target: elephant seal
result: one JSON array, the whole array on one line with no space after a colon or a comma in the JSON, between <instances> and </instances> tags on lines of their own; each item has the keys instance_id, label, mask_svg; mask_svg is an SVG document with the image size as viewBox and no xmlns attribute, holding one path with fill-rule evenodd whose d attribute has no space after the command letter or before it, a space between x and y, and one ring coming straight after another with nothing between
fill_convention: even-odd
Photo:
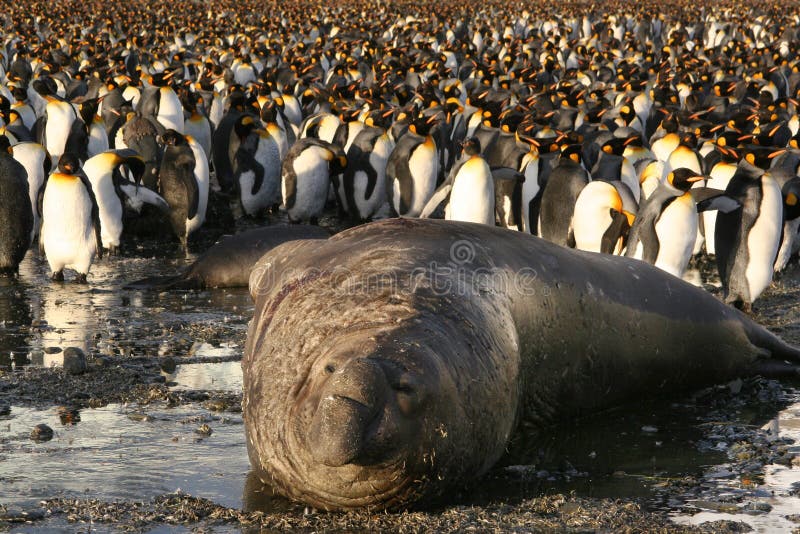
<instances>
[{"instance_id":1,"label":"elephant seal","mask_svg":"<svg viewBox=\"0 0 800 534\"><path fill-rule=\"evenodd\" d=\"M800 362L800 352L712 295L650 265L636 260L567 249L522 233L470 223L430 220L392 219L355 227L323 241L292 242L275 248L254 266L249 288L256 304L242 363L244 374L243 410L249 456L256 475L289 497L323 509L375 508L398 509L453 488L486 473L501 456L519 420L543 427L564 416L578 416L630 401L721 382L758 369L758 362L772 358Z\"/></svg>"},{"instance_id":2,"label":"elephant seal","mask_svg":"<svg viewBox=\"0 0 800 534\"><path fill-rule=\"evenodd\" d=\"M127 284L124 289L194 289L236 287L247 287L251 269L261 256L276 246L289 241L305 239L325 239L331 234L324 229L316 226L302 225L280 225L254 229L230 236L226 236L206 251L193 263L177 275L150 277Z\"/></svg>"}]
</instances>

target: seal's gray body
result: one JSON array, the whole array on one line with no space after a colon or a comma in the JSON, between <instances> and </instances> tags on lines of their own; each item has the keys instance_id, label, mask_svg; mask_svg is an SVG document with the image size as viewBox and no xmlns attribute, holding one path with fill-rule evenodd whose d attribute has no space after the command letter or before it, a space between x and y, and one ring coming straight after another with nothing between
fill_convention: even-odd
<instances>
[{"instance_id":1,"label":"seal's gray body","mask_svg":"<svg viewBox=\"0 0 800 534\"><path fill-rule=\"evenodd\" d=\"M641 261L562 248L529 235L468 223L401 219L374 223L348 230L324 242L295 242L275 248L256 264L249 286L256 302L244 358L244 412L250 461L261 478L292 498L329 509L369 506L400 508L484 473L500 458L519 419L544 425L561 416L583 414L644 397L717 383L750 370L757 361L770 355L797 360L797 351L712 295Z\"/></svg>"},{"instance_id":2,"label":"seal's gray body","mask_svg":"<svg viewBox=\"0 0 800 534\"><path fill-rule=\"evenodd\" d=\"M150 277L127 285L127 289L193 289L239 287L246 287L254 264L267 252L278 245L294 240L307 239L326 239L330 233L317 226L300 225L260 227L259 228L224 237L200 256L196 261L178 275Z\"/></svg>"}]
</instances>

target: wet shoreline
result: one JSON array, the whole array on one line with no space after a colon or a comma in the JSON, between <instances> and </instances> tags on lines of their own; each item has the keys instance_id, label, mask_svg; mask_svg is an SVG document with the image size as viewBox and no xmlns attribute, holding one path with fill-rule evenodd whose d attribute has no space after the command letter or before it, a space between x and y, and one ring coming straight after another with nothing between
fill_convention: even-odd
<instances>
[{"instance_id":1,"label":"wet shoreline","mask_svg":"<svg viewBox=\"0 0 800 534\"><path fill-rule=\"evenodd\" d=\"M0 416L0 426L20 431L0 434L0 531L24 532L75 529L145 531L158 526L211 527L216 532L246 532L264 529L303 531L409 531L506 530L695 531L734 532L749 529L739 519L717 520L734 512L769 517L771 509L763 489L765 466L776 464L798 469L798 450L786 439L774 439L762 427L781 409L800 399L800 382L747 379L634 407L623 407L612 412L537 433L524 431L510 446L509 456L482 480L441 502L427 504L427 509L396 514L367 511L343 513L318 512L271 495L247 471L241 408L240 377L236 377L249 313L246 289L152 294L114 291L115 285L149 268L147 260L121 259L121 264L139 264L140 269L121 269L114 262L99 270L96 285L73 293L79 300L101 296L100 305L83 326L49 320L33 311L29 325L17 325L20 338L29 340L28 356L42 352L52 361L75 339L88 340L85 372L72 374L63 368L10 364L0 367L0 405L9 406L11 414ZM139 457L126 460L146 471L152 455L174 444L147 479L146 491L137 494L131 485L109 483L93 492L75 492L56 481L51 490L36 493L36 472L18 473L12 462L41 455L56 466L71 459L88 466L95 452L139 451ZM791 342L800 344L800 311L794 307L800 288L797 265L777 281L755 308L756 319ZM50 421L57 434L52 442L35 444L25 434L38 419ZM118 430L117 445L80 444L86 433L98 433L105 428ZM697 514L711 514L701 526L675 523ZM44 276L34 257L28 267L34 278ZM43 281L42 300L57 292ZM171 487L164 476L158 469L166 469L176 481ZM54 332L66 343L47 346ZM149 451L147 443L155 436L162 438ZM107 474L82 473L88 481ZM15 500L7 493L22 488ZM103 308L103 295L114 296ZM781 516L783 525L798 521ZM42 471L42 478L59 476ZM27 491L33 498L19 499Z\"/></svg>"}]
</instances>

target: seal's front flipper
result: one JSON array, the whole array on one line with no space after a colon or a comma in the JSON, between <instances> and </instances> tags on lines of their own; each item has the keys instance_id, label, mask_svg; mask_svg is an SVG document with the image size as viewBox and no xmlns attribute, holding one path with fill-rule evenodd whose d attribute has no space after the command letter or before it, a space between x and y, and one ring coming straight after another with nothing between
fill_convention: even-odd
<instances>
[{"instance_id":1,"label":"seal's front flipper","mask_svg":"<svg viewBox=\"0 0 800 534\"><path fill-rule=\"evenodd\" d=\"M769 359L767 360L757 360L751 368L752 374L762 376L766 378L792 378L800 376L800 365L793 364L785 361Z\"/></svg>"}]
</instances>

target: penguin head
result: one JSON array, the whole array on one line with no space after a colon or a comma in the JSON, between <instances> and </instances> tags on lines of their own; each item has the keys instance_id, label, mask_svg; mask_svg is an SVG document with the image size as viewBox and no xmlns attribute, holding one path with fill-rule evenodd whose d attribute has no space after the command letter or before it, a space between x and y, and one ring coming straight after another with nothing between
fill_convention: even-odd
<instances>
[{"instance_id":1,"label":"penguin head","mask_svg":"<svg viewBox=\"0 0 800 534\"><path fill-rule=\"evenodd\" d=\"M66 152L60 157L58 164L58 169L60 173L70 175L76 174L81 168L80 161L76 153L70 152Z\"/></svg>"},{"instance_id":2,"label":"penguin head","mask_svg":"<svg viewBox=\"0 0 800 534\"><path fill-rule=\"evenodd\" d=\"M159 139L160 143L165 147L174 146L180 146L188 144L185 137L180 133L173 129L168 129L161 135Z\"/></svg>"},{"instance_id":3,"label":"penguin head","mask_svg":"<svg viewBox=\"0 0 800 534\"><path fill-rule=\"evenodd\" d=\"M234 127L234 131L239 138L242 139L246 138L257 126L255 119L249 115L243 115L235 122Z\"/></svg>"},{"instance_id":4,"label":"penguin head","mask_svg":"<svg viewBox=\"0 0 800 534\"><path fill-rule=\"evenodd\" d=\"M562 146L561 151L560 158L566 159L578 164L582 163L582 157L583 149L582 144L569 144Z\"/></svg>"},{"instance_id":5,"label":"penguin head","mask_svg":"<svg viewBox=\"0 0 800 534\"><path fill-rule=\"evenodd\" d=\"M478 155L481 153L481 144L479 139L475 137L471 137L463 141L462 146L462 153L464 157L470 157Z\"/></svg>"},{"instance_id":6,"label":"penguin head","mask_svg":"<svg viewBox=\"0 0 800 534\"><path fill-rule=\"evenodd\" d=\"M783 187L782 191L784 210L784 216L786 220L793 220L800 216L800 178L795 177L787 182Z\"/></svg>"},{"instance_id":7,"label":"penguin head","mask_svg":"<svg viewBox=\"0 0 800 534\"><path fill-rule=\"evenodd\" d=\"M681 191L685 192L692 188L694 183L704 180L704 177L685 167L681 167L670 172L667 176L667 182L675 188Z\"/></svg>"}]
</instances>

